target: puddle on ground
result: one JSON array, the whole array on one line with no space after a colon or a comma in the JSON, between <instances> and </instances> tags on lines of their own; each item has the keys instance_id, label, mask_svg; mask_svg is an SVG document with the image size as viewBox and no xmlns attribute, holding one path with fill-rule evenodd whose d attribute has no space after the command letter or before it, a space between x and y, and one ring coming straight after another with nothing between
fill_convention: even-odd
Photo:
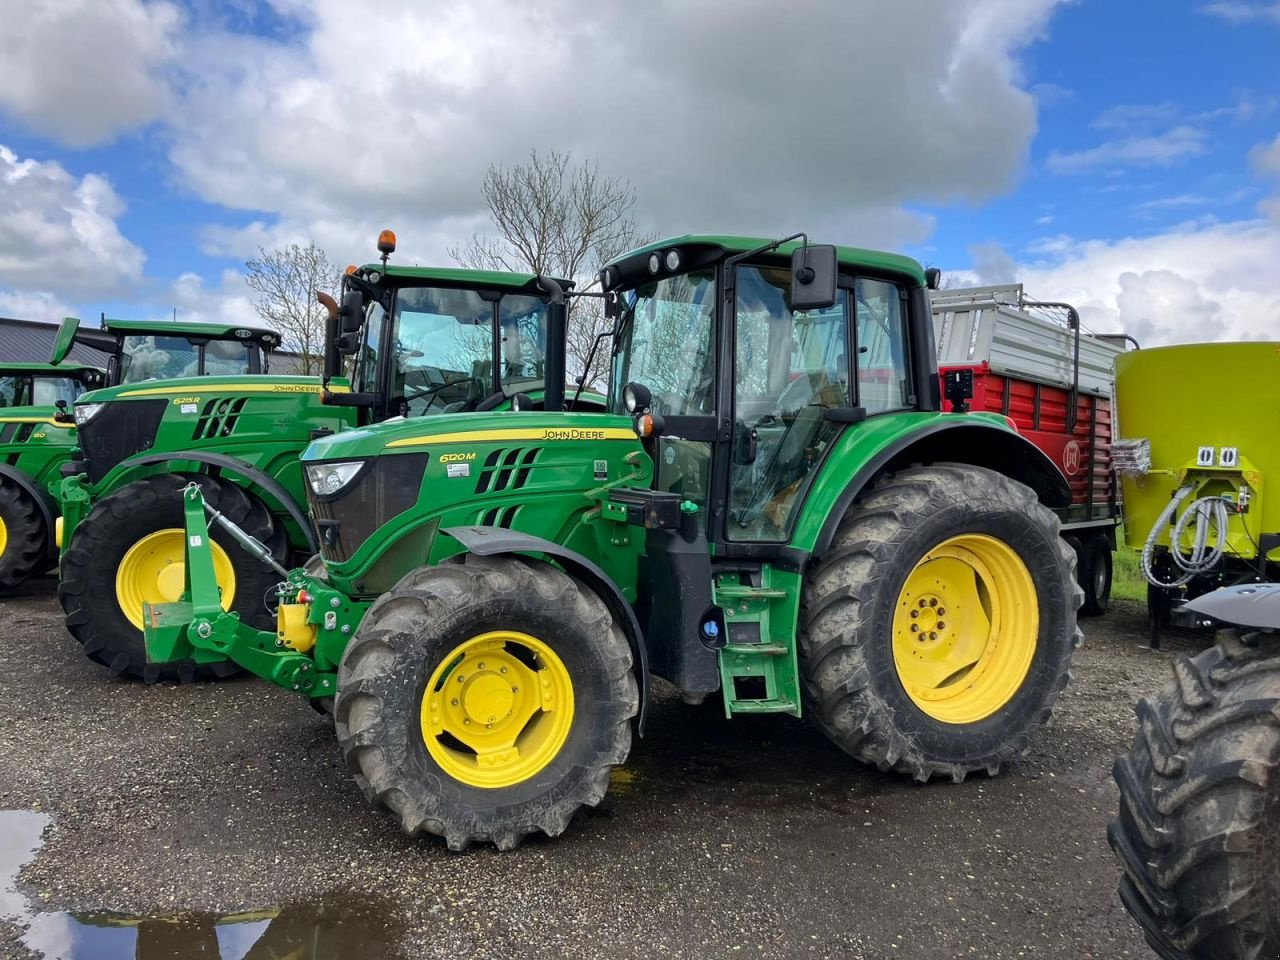
<instances>
[{"instance_id":1,"label":"puddle on ground","mask_svg":"<svg viewBox=\"0 0 1280 960\"><path fill-rule=\"evenodd\" d=\"M51 818L41 812L0 810L0 924L23 930L13 941L5 941L7 931L0 927L0 946L16 946L46 960L290 960L370 960L390 956L394 932L386 919L388 911L367 898L336 893L319 900L242 913L134 917L117 913L37 912L17 887L18 870L35 856Z\"/></svg>"}]
</instances>

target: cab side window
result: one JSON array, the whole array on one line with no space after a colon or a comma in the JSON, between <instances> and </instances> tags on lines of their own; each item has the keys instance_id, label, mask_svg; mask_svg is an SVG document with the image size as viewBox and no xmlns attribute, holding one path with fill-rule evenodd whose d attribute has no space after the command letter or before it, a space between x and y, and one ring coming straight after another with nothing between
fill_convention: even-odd
<instances>
[{"instance_id":1,"label":"cab side window","mask_svg":"<svg viewBox=\"0 0 1280 960\"><path fill-rule=\"evenodd\" d=\"M858 278L855 282L857 371L859 405L866 409L868 415L906 408L914 405L914 390L910 375L903 291L896 283L876 279Z\"/></svg>"}]
</instances>

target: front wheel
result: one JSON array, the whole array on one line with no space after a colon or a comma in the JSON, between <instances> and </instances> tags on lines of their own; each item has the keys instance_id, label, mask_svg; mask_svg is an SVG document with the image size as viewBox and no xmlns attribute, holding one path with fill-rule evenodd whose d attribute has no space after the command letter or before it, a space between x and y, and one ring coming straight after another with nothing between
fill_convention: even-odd
<instances>
[{"instance_id":1,"label":"front wheel","mask_svg":"<svg viewBox=\"0 0 1280 960\"><path fill-rule=\"evenodd\" d=\"M185 579L185 524L182 491L192 477L161 473L135 481L100 499L76 528L62 560L58 595L69 629L89 658L109 669L110 673L147 682L187 682L225 677L240 672L231 660L199 664L191 660L159 664L147 662L142 620L144 603L174 602L182 595ZM274 630L274 618L265 601L280 578L272 569L248 553L225 531L216 526L210 533L214 569L221 592L222 605L258 629ZM280 560L286 547L284 534L262 502L231 483L207 476L199 477L205 502L271 549Z\"/></svg>"},{"instance_id":2,"label":"front wheel","mask_svg":"<svg viewBox=\"0 0 1280 960\"><path fill-rule=\"evenodd\" d=\"M334 722L344 755L368 801L391 811L409 835L433 834L445 837L451 850L461 850L473 842L490 842L509 850L537 829L552 837L563 832L577 808L597 805L607 790L611 768L624 762L630 749L630 720L639 707L629 643L598 596L566 573L548 564L511 557L483 558L468 556L466 560L412 571L371 607L340 662Z\"/></svg>"},{"instance_id":3,"label":"front wheel","mask_svg":"<svg viewBox=\"0 0 1280 960\"><path fill-rule=\"evenodd\" d=\"M1111 823L1107 836L1124 869L1119 896L1159 956L1167 960L1252 960L1280 957L1280 874L1275 863L1280 850L1280 638L1257 633L1243 640L1233 631L1226 631L1216 646L1191 659L1181 655L1174 663L1174 680L1158 696L1140 701L1137 710L1139 730L1129 754L1115 762L1114 773L1121 795L1120 815Z\"/></svg>"},{"instance_id":4,"label":"front wheel","mask_svg":"<svg viewBox=\"0 0 1280 960\"><path fill-rule=\"evenodd\" d=\"M7 478L0 477L0 590L11 589L49 566L48 533L37 503L27 492Z\"/></svg>"},{"instance_id":5,"label":"front wheel","mask_svg":"<svg viewBox=\"0 0 1280 960\"><path fill-rule=\"evenodd\" d=\"M990 470L961 464L914 468L881 480L848 511L827 554L819 559L805 584L799 649L808 714L836 744L857 759L922 780L942 775L958 781L977 769L993 774L1026 749L1069 679L1069 662L1080 637L1075 618L1080 601L1073 550L1059 537L1057 519L1027 487Z\"/></svg>"}]
</instances>

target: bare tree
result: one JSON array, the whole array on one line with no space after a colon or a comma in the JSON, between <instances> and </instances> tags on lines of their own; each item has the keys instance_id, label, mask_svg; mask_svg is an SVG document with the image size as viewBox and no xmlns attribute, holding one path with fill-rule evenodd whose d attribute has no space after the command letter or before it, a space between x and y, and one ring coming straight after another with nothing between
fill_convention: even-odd
<instances>
[{"instance_id":1,"label":"bare tree","mask_svg":"<svg viewBox=\"0 0 1280 960\"><path fill-rule=\"evenodd\" d=\"M467 268L533 273L572 280L583 286L591 282L600 267L616 256L643 242L633 215L637 194L629 179L602 175L595 161L573 162L571 153L555 151L543 155L534 150L527 162L510 166L490 165L481 189L497 234L476 234L462 246L449 249L450 256ZM609 329L599 299L579 298L570 301L566 349L570 374L582 374L596 338ZM598 353L585 377L587 386L601 386L608 373L608 352Z\"/></svg>"},{"instance_id":2,"label":"bare tree","mask_svg":"<svg viewBox=\"0 0 1280 960\"><path fill-rule=\"evenodd\" d=\"M294 243L268 251L260 247L258 257L246 261L246 283L257 295L254 304L260 316L281 334L283 348L299 354L302 375L319 374L322 360L325 310L316 301L316 292L327 292L335 296L340 285L341 275L321 248L310 242L304 247Z\"/></svg>"}]
</instances>

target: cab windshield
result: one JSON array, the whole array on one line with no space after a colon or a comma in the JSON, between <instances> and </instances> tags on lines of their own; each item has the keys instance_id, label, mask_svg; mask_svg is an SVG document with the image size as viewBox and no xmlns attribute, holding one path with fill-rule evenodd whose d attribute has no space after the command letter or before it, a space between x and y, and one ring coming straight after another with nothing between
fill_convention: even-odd
<instances>
[{"instance_id":1,"label":"cab windshield","mask_svg":"<svg viewBox=\"0 0 1280 960\"><path fill-rule=\"evenodd\" d=\"M664 416L707 415L713 411L715 374L712 329L715 300L715 271L707 270L664 278L642 286L627 295L631 305L624 311L615 348L610 389L610 412L623 413L622 389L628 382L640 382L651 391L653 412Z\"/></svg>"},{"instance_id":2,"label":"cab windshield","mask_svg":"<svg viewBox=\"0 0 1280 960\"><path fill-rule=\"evenodd\" d=\"M541 383L544 375L547 328L547 305L538 295L506 294L494 302L474 290L425 286L400 288L396 295L393 321L389 330L380 321L381 308L375 304L371 309L380 315L369 324L370 333L358 366L361 389L372 389L378 359L375 344L391 352L391 396L409 416L473 409L481 401L500 390L509 394ZM498 339L497 374L495 378L495 332Z\"/></svg>"},{"instance_id":3,"label":"cab windshield","mask_svg":"<svg viewBox=\"0 0 1280 960\"><path fill-rule=\"evenodd\" d=\"M85 390L84 386L75 378L22 374L0 375L0 408L35 406L54 406L58 400L65 400L69 405Z\"/></svg>"},{"instance_id":4,"label":"cab windshield","mask_svg":"<svg viewBox=\"0 0 1280 960\"><path fill-rule=\"evenodd\" d=\"M246 341L194 341L184 336L148 335L127 335L122 339L120 363L120 383L127 384L151 380L204 375L235 376L253 373L253 360L257 345Z\"/></svg>"}]
</instances>

